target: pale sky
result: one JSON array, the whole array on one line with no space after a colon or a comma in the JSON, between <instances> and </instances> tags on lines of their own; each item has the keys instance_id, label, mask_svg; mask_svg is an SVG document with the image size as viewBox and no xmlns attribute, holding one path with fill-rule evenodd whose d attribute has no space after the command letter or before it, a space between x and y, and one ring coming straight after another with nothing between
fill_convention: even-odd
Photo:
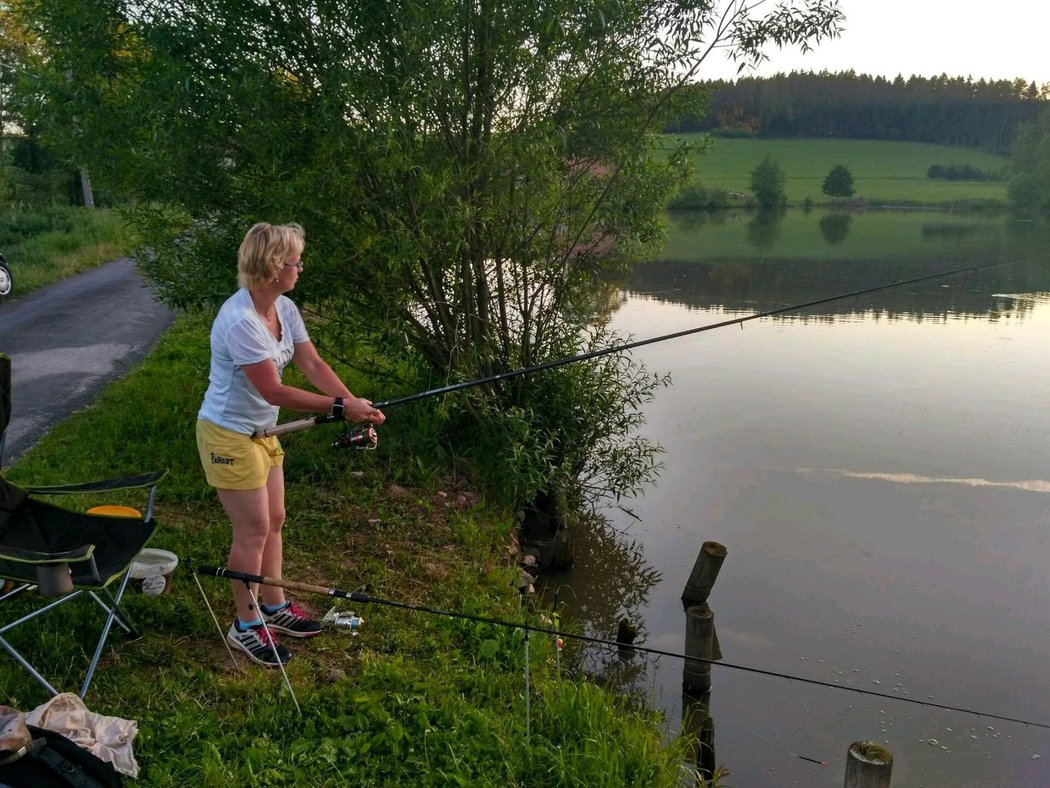
<instances>
[{"instance_id":1,"label":"pale sky","mask_svg":"<svg viewBox=\"0 0 1050 788\"><path fill-rule=\"evenodd\" d=\"M889 77L917 75L931 77L944 73L950 76L996 79L1022 78L1040 85L1050 82L1050 6L1045 0L999 0L990 3L971 0L840 0L839 6L845 15L844 31L838 39L823 42L804 56L796 50L767 50L770 60L752 75L765 76L793 70L844 71L853 68L856 72ZM735 79L736 67L714 53L701 68L701 79Z\"/></svg>"}]
</instances>

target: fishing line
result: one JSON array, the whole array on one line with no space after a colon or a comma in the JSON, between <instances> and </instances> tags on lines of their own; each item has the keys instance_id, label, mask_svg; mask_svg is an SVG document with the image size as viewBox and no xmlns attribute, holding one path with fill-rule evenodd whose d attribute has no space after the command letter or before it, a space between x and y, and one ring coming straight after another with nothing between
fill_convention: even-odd
<instances>
[{"instance_id":1,"label":"fishing line","mask_svg":"<svg viewBox=\"0 0 1050 788\"><path fill-rule=\"evenodd\" d=\"M553 360L536 365L499 373L486 377L443 386L372 404L379 410L473 387L510 379L616 353L620 353L653 344L726 327L760 319L904 286L930 281L966 273L972 273L1012 263L1025 262L1034 258L1015 258L947 270L811 300L753 314L612 346L561 359ZM335 421L338 417L322 415L273 426L256 433L257 436L276 436Z\"/></svg>"},{"instance_id":2,"label":"fishing line","mask_svg":"<svg viewBox=\"0 0 1050 788\"><path fill-rule=\"evenodd\" d=\"M454 384L373 404L378 410L471 387L513 378L611 354L623 352L644 346L790 312L907 285L995 267L1014 262L1023 262L1026 257L953 269L820 298L746 316L704 325L641 340L633 341L585 353L567 358L554 360L533 366L496 374L488 377Z\"/></svg>"},{"instance_id":3,"label":"fishing line","mask_svg":"<svg viewBox=\"0 0 1050 788\"><path fill-rule=\"evenodd\" d=\"M687 655L683 653L619 642L516 622L375 597L367 593L349 592L329 587L241 572L223 567L201 565L193 568L194 573L273 586L350 600L364 604L374 604L427 613L451 618L512 628L625 650L630 650L728 668L750 673L833 689L846 690L867 696L966 714L1050 730L1050 724L955 706L888 694L840 684L734 663Z\"/></svg>"}]
</instances>

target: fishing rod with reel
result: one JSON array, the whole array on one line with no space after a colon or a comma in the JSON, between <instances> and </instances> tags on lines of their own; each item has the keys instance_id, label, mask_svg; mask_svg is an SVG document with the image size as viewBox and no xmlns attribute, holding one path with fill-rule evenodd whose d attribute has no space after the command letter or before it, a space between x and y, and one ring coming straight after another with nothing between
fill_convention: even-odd
<instances>
[{"instance_id":1,"label":"fishing rod with reel","mask_svg":"<svg viewBox=\"0 0 1050 788\"><path fill-rule=\"evenodd\" d=\"M343 433L333 440L332 449L344 449L351 448L361 450L375 450L378 443L378 436L373 423L365 422L352 425L344 420L341 416L332 414L325 414L274 426L255 432L252 437L267 437L278 436L316 426L338 422L343 422Z\"/></svg>"},{"instance_id":2,"label":"fishing rod with reel","mask_svg":"<svg viewBox=\"0 0 1050 788\"><path fill-rule=\"evenodd\" d=\"M439 387L373 404L376 409L384 409L466 389L522 376L682 337L788 313L811 307L835 302L895 288L988 269L1011 263L1023 262L1026 258L1017 258L957 268L829 296L744 316L587 352L575 356L554 360L485 377ZM375 449L377 438L373 425L367 423L344 428L344 434L332 442L333 448ZM341 420L340 416L325 414L277 425L258 431L254 437L278 436Z\"/></svg>"},{"instance_id":3,"label":"fishing rod with reel","mask_svg":"<svg viewBox=\"0 0 1050 788\"><path fill-rule=\"evenodd\" d=\"M195 575L229 579L247 584L255 583L347 600L361 604L372 604L519 630L525 634L534 633L553 636L606 647L680 659L804 684L838 690L846 690L863 695L938 709L975 715L981 717L1046 729L1050 729L1050 723L986 712L969 708L885 693L845 684L837 683L693 655L559 630L555 628L538 626L523 621L517 622L377 597L362 591L348 591L316 584L259 575L211 565L195 565L190 568ZM332 622L356 632L362 621L360 617L350 614L337 614L345 620Z\"/></svg>"}]
</instances>

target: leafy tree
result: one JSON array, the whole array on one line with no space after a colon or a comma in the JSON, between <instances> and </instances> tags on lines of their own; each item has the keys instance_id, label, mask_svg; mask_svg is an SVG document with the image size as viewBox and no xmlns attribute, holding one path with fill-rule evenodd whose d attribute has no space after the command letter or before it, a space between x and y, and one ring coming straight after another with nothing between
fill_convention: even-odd
<instances>
[{"instance_id":1,"label":"leafy tree","mask_svg":"<svg viewBox=\"0 0 1050 788\"><path fill-rule=\"evenodd\" d=\"M14 145L14 164L34 177L28 178L31 195L19 193L18 198L21 203L28 198L51 200L67 190L64 185L56 192L56 181L65 184L70 172L62 172L62 166L41 143L33 119L32 104L39 99L38 75L34 71L46 54L46 46L29 20L31 12L29 0L0 0L0 173L4 172L3 165L7 163L4 148L4 134L16 128L19 134ZM77 170L79 194L70 193L71 202L93 207L94 199L86 169L79 165L70 163L70 170Z\"/></svg>"},{"instance_id":2,"label":"leafy tree","mask_svg":"<svg viewBox=\"0 0 1050 788\"><path fill-rule=\"evenodd\" d=\"M101 179L135 200L134 219L150 242L142 267L158 293L173 305L214 304L232 289L234 251L247 226L258 219L299 221L308 229L308 274L300 280L296 296L316 313L318 341L334 347L374 347L408 386L491 375L558 357L587 346L596 276L626 270L660 235L659 211L688 178L688 150L678 145L666 156L654 157L653 135L670 119L700 107L700 94L686 90L711 50L728 51L743 65L763 59L765 45L803 47L839 32L838 0L789 0L764 12L759 4L650 0L613 4L580 0L406 0L402 2L253 0L23 0L49 52L40 74L40 121ZM571 411L550 409L538 380L569 378L566 369L496 383L446 406L489 432L507 426L485 466L507 465L538 490L550 484L562 452L595 450L594 435L558 433L558 425L574 424ZM609 414L638 408L648 393L636 389L631 397L606 403ZM637 366L619 370L629 380ZM632 477L621 468L610 479Z\"/></svg>"},{"instance_id":3,"label":"leafy tree","mask_svg":"<svg viewBox=\"0 0 1050 788\"><path fill-rule=\"evenodd\" d=\"M776 210L783 207L786 202L786 193L785 189L786 177L781 165L770 157L766 156L751 172L750 186L760 210L764 212Z\"/></svg>"},{"instance_id":4,"label":"leafy tree","mask_svg":"<svg viewBox=\"0 0 1050 788\"><path fill-rule=\"evenodd\" d=\"M1020 127L1013 146L1011 166L1015 174L1008 186L1008 195L1015 210L1025 213L1050 213L1050 110L1045 110L1035 122L1024 124Z\"/></svg>"},{"instance_id":5,"label":"leafy tree","mask_svg":"<svg viewBox=\"0 0 1050 788\"><path fill-rule=\"evenodd\" d=\"M16 10L18 3L12 0L0 1L0 177L4 177L8 154L8 146L5 138L11 130L21 126L22 116L18 99L17 86L28 61L32 47L32 41L21 24Z\"/></svg>"},{"instance_id":6,"label":"leafy tree","mask_svg":"<svg viewBox=\"0 0 1050 788\"><path fill-rule=\"evenodd\" d=\"M854 182L853 177L848 168L843 165L835 165L824 179L822 189L824 194L830 197L839 197L846 198L851 197L854 193Z\"/></svg>"}]
</instances>

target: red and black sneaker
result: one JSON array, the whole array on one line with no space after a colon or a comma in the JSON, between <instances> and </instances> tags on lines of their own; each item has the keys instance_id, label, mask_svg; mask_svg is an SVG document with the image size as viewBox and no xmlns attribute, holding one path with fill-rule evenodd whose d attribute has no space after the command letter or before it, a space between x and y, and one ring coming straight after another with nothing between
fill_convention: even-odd
<instances>
[{"instance_id":1,"label":"red and black sneaker","mask_svg":"<svg viewBox=\"0 0 1050 788\"><path fill-rule=\"evenodd\" d=\"M265 622L270 629L292 637L306 638L320 634L322 627L320 622L309 617L307 613L295 603L287 602L283 607L271 613L262 612Z\"/></svg>"},{"instance_id":2,"label":"red and black sneaker","mask_svg":"<svg viewBox=\"0 0 1050 788\"><path fill-rule=\"evenodd\" d=\"M235 621L226 635L228 642L242 651L254 662L269 667L276 667L282 663L287 663L292 656L289 650L278 642L276 638L260 624L242 630Z\"/></svg>"}]
</instances>

